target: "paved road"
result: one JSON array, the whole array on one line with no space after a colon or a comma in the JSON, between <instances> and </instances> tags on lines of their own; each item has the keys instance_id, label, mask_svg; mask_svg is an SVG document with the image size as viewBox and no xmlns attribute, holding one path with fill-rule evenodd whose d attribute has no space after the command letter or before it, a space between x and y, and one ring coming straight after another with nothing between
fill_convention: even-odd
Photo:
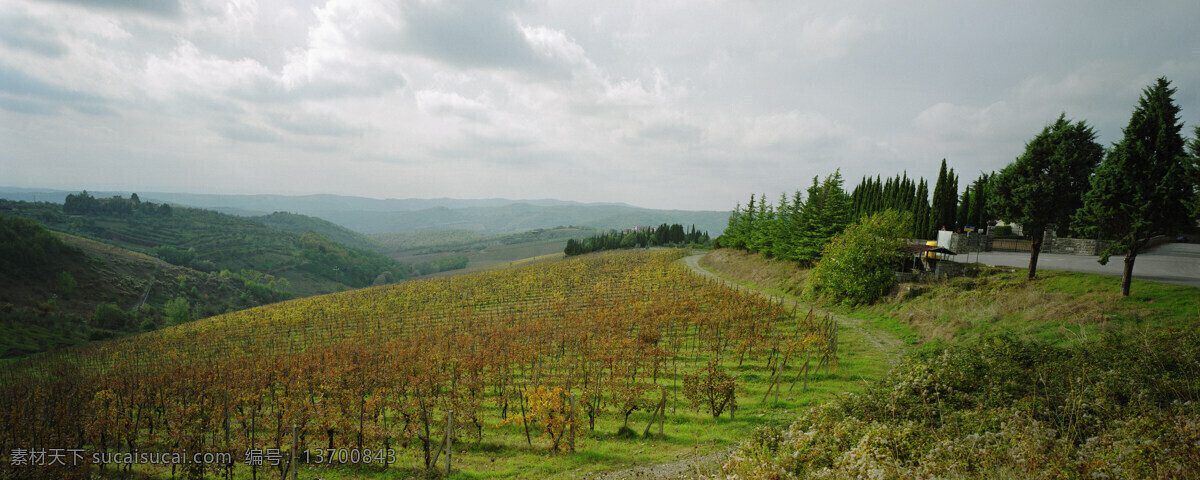
<instances>
[{"instance_id":1,"label":"paved road","mask_svg":"<svg viewBox=\"0 0 1200 480\"><path fill-rule=\"evenodd\" d=\"M1200 287L1200 244L1169 243L1158 247L1149 252L1138 255L1135 260L1134 271L1135 279L1189 286ZM1038 270L1059 270L1122 276L1124 256L1112 256L1107 265L1099 265L1097 256L1087 256L1043 253L1039 255ZM1028 268L1029 254L1024 252L981 252L979 256L979 262L990 265ZM959 254L956 261L967 261L968 254ZM977 255L971 252L969 261L975 261Z\"/></svg>"}]
</instances>

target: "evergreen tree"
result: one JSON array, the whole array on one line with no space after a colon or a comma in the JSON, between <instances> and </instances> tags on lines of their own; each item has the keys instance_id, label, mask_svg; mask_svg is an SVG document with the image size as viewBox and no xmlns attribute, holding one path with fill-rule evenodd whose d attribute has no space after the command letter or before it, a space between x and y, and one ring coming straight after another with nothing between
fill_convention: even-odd
<instances>
[{"instance_id":1,"label":"evergreen tree","mask_svg":"<svg viewBox=\"0 0 1200 480\"><path fill-rule=\"evenodd\" d=\"M1193 137L1188 143L1187 147L1190 159L1189 166L1193 200L1192 207L1192 218L1194 223L1200 223L1200 127L1194 127Z\"/></svg>"},{"instance_id":2,"label":"evergreen tree","mask_svg":"<svg viewBox=\"0 0 1200 480\"><path fill-rule=\"evenodd\" d=\"M974 191L971 204L968 215L969 223L980 230L986 228L987 224L984 214L986 207L988 192L988 174L981 174L972 187Z\"/></svg>"},{"instance_id":3,"label":"evergreen tree","mask_svg":"<svg viewBox=\"0 0 1200 480\"><path fill-rule=\"evenodd\" d=\"M948 169L944 158L939 172L939 176L935 186L931 203L931 212L930 229L927 233L927 238L936 238L937 231L944 228L952 230L955 226L955 222L957 199L957 178L954 174L953 169Z\"/></svg>"},{"instance_id":4,"label":"evergreen tree","mask_svg":"<svg viewBox=\"0 0 1200 480\"><path fill-rule=\"evenodd\" d=\"M971 188L969 186L961 195L956 214L956 220L955 222L957 226L956 230L960 230L969 224L969 216L970 206L973 200Z\"/></svg>"},{"instance_id":5,"label":"evergreen tree","mask_svg":"<svg viewBox=\"0 0 1200 480\"><path fill-rule=\"evenodd\" d=\"M726 248L744 248L744 240L740 233L744 230L740 201L731 213L725 230L719 238L719 246Z\"/></svg>"},{"instance_id":6,"label":"evergreen tree","mask_svg":"<svg viewBox=\"0 0 1200 480\"><path fill-rule=\"evenodd\" d=\"M1084 121L1070 122L1063 114L1027 144L1024 153L1001 171L996 180L997 190L992 201L1001 219L1021 225L1026 234L1031 236L1031 251L1027 279L1034 278L1045 231L1080 205L1080 182L1085 182L1090 172L1103 156L1103 149L1095 140L1096 134Z\"/></svg>"},{"instance_id":7,"label":"evergreen tree","mask_svg":"<svg viewBox=\"0 0 1200 480\"><path fill-rule=\"evenodd\" d=\"M929 200L928 182L922 177L917 188L914 197L915 206L912 211L913 220L912 231L912 236L918 239L930 239L930 228L931 212Z\"/></svg>"},{"instance_id":8,"label":"evergreen tree","mask_svg":"<svg viewBox=\"0 0 1200 480\"><path fill-rule=\"evenodd\" d=\"M819 184L816 176L813 180L813 185L809 188L808 197L804 204L799 223L800 229L793 255L795 259L803 264L813 264L820 258L822 250L831 237L841 232L851 222L852 208L850 197L842 188L842 178L839 172L835 172Z\"/></svg>"},{"instance_id":9,"label":"evergreen tree","mask_svg":"<svg viewBox=\"0 0 1200 480\"><path fill-rule=\"evenodd\" d=\"M1175 234L1189 226L1189 207L1196 194L1187 177L1189 171L1178 108L1172 97L1176 90L1170 86L1170 81L1163 77L1145 89L1127 127L1123 129L1123 139L1110 150L1090 181L1091 188L1083 199L1083 206L1075 216L1076 222L1085 230L1101 237L1114 239L1101 255L1100 264L1106 264L1112 254L1125 252L1121 295L1129 296L1135 258L1145 247L1152 235Z\"/></svg>"}]
</instances>

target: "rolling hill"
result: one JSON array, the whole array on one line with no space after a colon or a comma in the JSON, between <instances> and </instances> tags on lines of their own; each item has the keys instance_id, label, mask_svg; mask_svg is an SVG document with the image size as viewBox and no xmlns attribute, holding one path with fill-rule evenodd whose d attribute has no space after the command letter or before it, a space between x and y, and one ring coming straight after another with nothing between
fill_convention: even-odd
<instances>
[{"instance_id":1,"label":"rolling hill","mask_svg":"<svg viewBox=\"0 0 1200 480\"><path fill-rule=\"evenodd\" d=\"M295 296L304 296L366 286L381 281L393 281L409 276L408 267L373 251L340 244L312 231L301 233L274 228L256 220L206 210L160 205L137 201L135 207L111 208L107 205L135 204L132 199L110 198L95 200L97 206L86 212L71 211L61 204L0 201L0 213L30 218L52 229L157 257L176 265L187 266L203 272L257 272L289 280L287 290ZM286 219L292 226L320 222L315 219L300 219L293 216L275 216L273 221ZM339 230L329 224L324 230L353 238L353 233Z\"/></svg>"},{"instance_id":2,"label":"rolling hill","mask_svg":"<svg viewBox=\"0 0 1200 480\"><path fill-rule=\"evenodd\" d=\"M141 197L148 201L203 208L239 216L260 217L281 211L317 217L361 233L380 233L454 229L469 230L484 233L511 233L569 225L586 226L602 230L628 228L641 225L678 224L695 226L716 238L727 226L729 211L696 211L647 209L620 203L583 203L548 199L530 200L486 199L379 199L334 195L285 196L281 195L221 195L151 192L142 192ZM0 197L12 200L62 202L70 192L47 189L30 189L0 187ZM129 196L130 192L94 192L96 197Z\"/></svg>"},{"instance_id":3,"label":"rolling hill","mask_svg":"<svg viewBox=\"0 0 1200 480\"><path fill-rule=\"evenodd\" d=\"M278 288L277 279L265 276L249 277L232 273L206 273L190 268L170 264L155 257L72 235L50 231L30 220L0 214L0 246L5 260L0 260L0 337L0 358L12 358L61 347L157 328L168 324L167 304L176 299L184 299L190 318L202 318L270 303L292 297ZM94 313L101 304L110 304L126 314L98 321Z\"/></svg>"}]
</instances>

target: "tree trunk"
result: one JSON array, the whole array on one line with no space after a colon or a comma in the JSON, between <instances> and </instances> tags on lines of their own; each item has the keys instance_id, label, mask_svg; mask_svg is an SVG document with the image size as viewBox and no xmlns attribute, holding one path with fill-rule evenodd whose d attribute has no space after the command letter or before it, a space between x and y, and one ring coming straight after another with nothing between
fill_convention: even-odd
<instances>
[{"instance_id":1,"label":"tree trunk","mask_svg":"<svg viewBox=\"0 0 1200 480\"><path fill-rule=\"evenodd\" d=\"M1134 265L1138 250L1130 249L1127 254L1124 260L1123 276L1121 286L1121 295L1126 297L1130 295L1130 289Z\"/></svg>"},{"instance_id":2,"label":"tree trunk","mask_svg":"<svg viewBox=\"0 0 1200 480\"><path fill-rule=\"evenodd\" d=\"M1030 260L1028 268L1027 280L1034 280L1036 273L1037 263L1044 236L1044 229L1036 229L1031 236L1031 251Z\"/></svg>"}]
</instances>

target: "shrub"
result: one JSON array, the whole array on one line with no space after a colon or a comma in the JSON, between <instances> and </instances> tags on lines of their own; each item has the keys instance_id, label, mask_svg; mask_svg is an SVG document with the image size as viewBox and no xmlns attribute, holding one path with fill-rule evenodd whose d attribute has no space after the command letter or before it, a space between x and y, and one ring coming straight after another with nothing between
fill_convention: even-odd
<instances>
[{"instance_id":1,"label":"shrub","mask_svg":"<svg viewBox=\"0 0 1200 480\"><path fill-rule=\"evenodd\" d=\"M1200 365L1200 333L1169 331L1112 334L1067 348L1004 336L918 351L860 395L851 395L809 410L784 432L752 435L722 468L727 478L1200 478Z\"/></svg>"},{"instance_id":2,"label":"shrub","mask_svg":"<svg viewBox=\"0 0 1200 480\"><path fill-rule=\"evenodd\" d=\"M835 303L856 304L870 303L882 296L895 284L895 272L900 260L898 251L905 243L904 239L911 229L908 223L910 215L893 209L871 215L848 227L826 244L821 260L813 270L803 294L811 300L824 299Z\"/></svg>"},{"instance_id":3,"label":"shrub","mask_svg":"<svg viewBox=\"0 0 1200 480\"><path fill-rule=\"evenodd\" d=\"M117 306L111 303L106 302L97 306L93 312L93 325L98 328L113 329L118 329L125 328L129 315Z\"/></svg>"},{"instance_id":4,"label":"shrub","mask_svg":"<svg viewBox=\"0 0 1200 480\"><path fill-rule=\"evenodd\" d=\"M185 323L191 320L191 310L188 302L185 298L177 297L167 302L165 309L170 324L176 325Z\"/></svg>"}]
</instances>

